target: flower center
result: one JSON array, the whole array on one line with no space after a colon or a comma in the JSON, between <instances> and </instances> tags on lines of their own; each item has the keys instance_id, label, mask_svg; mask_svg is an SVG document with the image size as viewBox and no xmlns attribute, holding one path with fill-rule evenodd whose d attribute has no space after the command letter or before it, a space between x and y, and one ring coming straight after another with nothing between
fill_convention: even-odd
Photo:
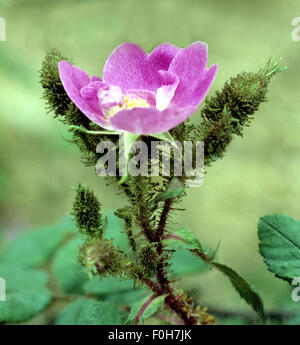
<instances>
[{"instance_id":1,"label":"flower center","mask_svg":"<svg viewBox=\"0 0 300 345\"><path fill-rule=\"evenodd\" d=\"M129 110L137 107L142 108L149 108L150 106L147 101L141 98L136 98L132 97L129 95L124 95L123 100L123 102L110 108L106 116L109 117L114 115L120 111L123 110Z\"/></svg>"}]
</instances>

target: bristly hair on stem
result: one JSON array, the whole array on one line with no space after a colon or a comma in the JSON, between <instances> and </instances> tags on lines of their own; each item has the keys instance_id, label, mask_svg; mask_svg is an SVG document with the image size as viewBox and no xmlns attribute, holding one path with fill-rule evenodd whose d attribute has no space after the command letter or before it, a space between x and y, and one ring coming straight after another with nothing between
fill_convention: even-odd
<instances>
[{"instance_id":1,"label":"bristly hair on stem","mask_svg":"<svg viewBox=\"0 0 300 345\"><path fill-rule=\"evenodd\" d=\"M79 184L76 190L75 201L74 199L72 214L76 223L77 227L82 234L91 238L101 238L103 234L104 230L104 223L102 219L101 212L101 205L94 193L89 189L85 186Z\"/></svg>"},{"instance_id":2,"label":"bristly hair on stem","mask_svg":"<svg viewBox=\"0 0 300 345\"><path fill-rule=\"evenodd\" d=\"M285 67L279 67L281 59L280 59L272 65L270 59L265 67L255 73L251 72L243 72L227 81L221 91L216 91L215 95L206 99L204 107L201 112L202 117L206 126L210 126L221 119L224 115L224 113L230 115L232 128L232 133L242 136L244 126L248 126L254 114L258 109L260 104L267 101L268 84L273 76L287 68Z\"/></svg>"},{"instance_id":3,"label":"bristly hair on stem","mask_svg":"<svg viewBox=\"0 0 300 345\"><path fill-rule=\"evenodd\" d=\"M53 49L48 51L42 63L42 67L40 71L40 82L44 90L43 97L46 102L48 110L53 112L55 117L60 116L64 116L68 109L71 103L70 99L66 93L59 76L58 65L59 61L69 59L56 49Z\"/></svg>"}]
</instances>

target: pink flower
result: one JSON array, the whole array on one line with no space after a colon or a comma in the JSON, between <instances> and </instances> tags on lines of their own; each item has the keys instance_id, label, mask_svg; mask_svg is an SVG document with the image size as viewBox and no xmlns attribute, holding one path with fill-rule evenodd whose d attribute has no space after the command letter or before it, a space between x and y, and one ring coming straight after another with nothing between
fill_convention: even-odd
<instances>
[{"instance_id":1,"label":"pink flower","mask_svg":"<svg viewBox=\"0 0 300 345\"><path fill-rule=\"evenodd\" d=\"M87 73L65 61L59 62L59 69L60 77L66 92L75 105L93 122L106 129L131 132L137 134L156 134L165 132L173 128L185 120L195 112L200 103L206 95L216 75L217 64L207 70L207 44L200 42L195 42L186 48L182 49L167 43L159 45L149 54L145 53L139 46L129 43L125 43L117 47L106 61L103 72L103 81L98 77L94 76L90 78Z\"/></svg>"}]
</instances>

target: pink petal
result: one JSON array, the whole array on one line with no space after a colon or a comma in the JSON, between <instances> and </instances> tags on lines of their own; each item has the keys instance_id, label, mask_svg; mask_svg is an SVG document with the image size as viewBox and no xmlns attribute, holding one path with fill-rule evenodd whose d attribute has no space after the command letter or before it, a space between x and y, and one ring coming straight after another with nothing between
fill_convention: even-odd
<instances>
[{"instance_id":1,"label":"pink petal","mask_svg":"<svg viewBox=\"0 0 300 345\"><path fill-rule=\"evenodd\" d=\"M97 98L97 95L100 89L104 88L107 85L100 81L93 81L88 84L80 89L80 94L82 98L87 99Z\"/></svg>"},{"instance_id":2,"label":"pink petal","mask_svg":"<svg viewBox=\"0 0 300 345\"><path fill-rule=\"evenodd\" d=\"M121 89L117 86L109 86L111 87L104 88L99 90L98 95L98 99L100 103L100 107L104 115L108 115L112 107L118 105L123 102L123 95Z\"/></svg>"},{"instance_id":3,"label":"pink petal","mask_svg":"<svg viewBox=\"0 0 300 345\"><path fill-rule=\"evenodd\" d=\"M155 70L165 70L167 71L171 62L178 51L180 51L180 48L168 43L163 43L155 48L149 55L149 58L150 62Z\"/></svg>"},{"instance_id":4,"label":"pink petal","mask_svg":"<svg viewBox=\"0 0 300 345\"><path fill-rule=\"evenodd\" d=\"M93 75L91 79L92 82L101 81L102 83L102 79L97 76Z\"/></svg>"},{"instance_id":5,"label":"pink petal","mask_svg":"<svg viewBox=\"0 0 300 345\"><path fill-rule=\"evenodd\" d=\"M179 78L174 74L173 73L161 70L159 72L161 76L162 82L163 85L159 88L157 89L156 96L156 107L161 110L166 109L173 97L177 88L179 82Z\"/></svg>"},{"instance_id":6,"label":"pink petal","mask_svg":"<svg viewBox=\"0 0 300 345\"><path fill-rule=\"evenodd\" d=\"M140 98L146 101L149 105L150 106L155 106L156 104L156 97L155 93L150 91L144 90L129 90L127 93L127 95L131 96L133 98Z\"/></svg>"},{"instance_id":7,"label":"pink petal","mask_svg":"<svg viewBox=\"0 0 300 345\"><path fill-rule=\"evenodd\" d=\"M207 70L206 71L204 75L202 80L200 79L197 86L194 91L194 93L192 89L191 92L190 103L188 103L192 106L198 106L204 98L208 92L216 76L218 67L217 64L215 64ZM180 104L187 104L184 102ZM174 102L176 102L175 99Z\"/></svg>"},{"instance_id":8,"label":"pink petal","mask_svg":"<svg viewBox=\"0 0 300 345\"><path fill-rule=\"evenodd\" d=\"M114 49L114 50L106 61L103 72L103 79L106 84L118 86L122 89L124 94L131 89L137 90L142 89L150 91L154 91L159 87L160 79L158 72L152 68L147 54L137 45L129 43L125 43Z\"/></svg>"},{"instance_id":9,"label":"pink petal","mask_svg":"<svg viewBox=\"0 0 300 345\"><path fill-rule=\"evenodd\" d=\"M60 61L58 66L59 70L60 78L65 90L69 97L72 101L80 110L83 113L92 121L97 124L103 126L104 122L103 117L97 97L97 93L95 90L96 85L92 83L90 85L90 79L87 73L79 68L70 64L66 60ZM94 83L99 83L99 81L95 81ZM81 92L82 88L84 90Z\"/></svg>"},{"instance_id":10,"label":"pink petal","mask_svg":"<svg viewBox=\"0 0 300 345\"><path fill-rule=\"evenodd\" d=\"M207 63L207 44L200 42L195 42L186 48L181 50L176 54L169 67L169 71L177 75L180 81L174 97L172 101L179 107L193 106L194 107L198 106L207 93L215 77L217 69L216 65L212 66L209 70L206 69Z\"/></svg>"},{"instance_id":11,"label":"pink petal","mask_svg":"<svg viewBox=\"0 0 300 345\"><path fill-rule=\"evenodd\" d=\"M129 110L123 110L117 113L110 118L110 122L113 128L117 130L122 130L137 134L155 134L162 133L169 130L185 120L194 113L196 109L190 107L183 109L179 109L173 106L169 107L163 111L159 111L156 107L142 108L136 108Z\"/></svg>"}]
</instances>

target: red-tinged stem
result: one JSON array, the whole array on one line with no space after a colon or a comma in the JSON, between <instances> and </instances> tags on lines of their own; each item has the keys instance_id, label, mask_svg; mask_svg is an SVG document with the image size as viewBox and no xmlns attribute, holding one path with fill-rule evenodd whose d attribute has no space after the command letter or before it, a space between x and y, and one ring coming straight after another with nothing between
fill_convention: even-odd
<instances>
[{"instance_id":1,"label":"red-tinged stem","mask_svg":"<svg viewBox=\"0 0 300 345\"><path fill-rule=\"evenodd\" d=\"M150 296L150 297L144 304L139 311L135 319L135 324L139 324L138 323L141 318L143 314L146 309L155 298L157 298L157 296L153 295Z\"/></svg>"},{"instance_id":2,"label":"red-tinged stem","mask_svg":"<svg viewBox=\"0 0 300 345\"><path fill-rule=\"evenodd\" d=\"M183 320L185 324L190 325L198 324L195 317L189 315L185 309L186 304L179 299L175 296L169 280L165 271L165 258L163 254L163 245L162 240L164 237L168 216L170 211L173 200L171 199L167 199L164 204L155 238L157 243L157 253L160 258L156 270L156 276L161 289L161 294L167 294L165 302L170 308L176 312L179 317Z\"/></svg>"}]
</instances>

